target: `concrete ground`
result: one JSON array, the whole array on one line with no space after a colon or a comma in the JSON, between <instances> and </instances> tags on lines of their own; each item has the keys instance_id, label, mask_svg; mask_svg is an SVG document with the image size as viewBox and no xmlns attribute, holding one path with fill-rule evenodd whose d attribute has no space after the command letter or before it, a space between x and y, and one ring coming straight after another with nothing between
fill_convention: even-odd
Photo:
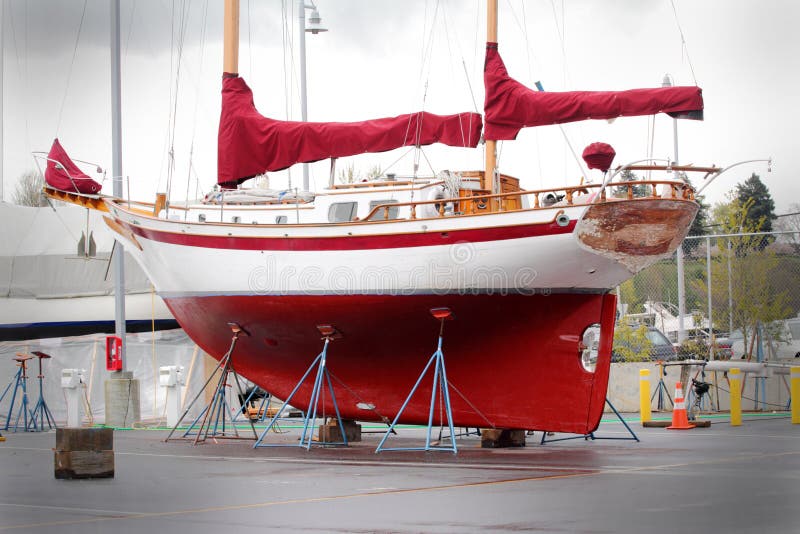
<instances>
[{"instance_id":1,"label":"concrete ground","mask_svg":"<svg viewBox=\"0 0 800 534\"><path fill-rule=\"evenodd\" d=\"M116 478L91 480L55 480L53 464L55 433L4 433L8 440L0 445L0 531L56 533L129 532L174 533L267 531L342 532L665 532L800 532L797 506L800 501L800 425L792 426L786 415L745 416L743 427L731 427L725 419L714 419L711 428L675 431L632 425L642 442L581 439L540 444L541 432L528 439L528 447L515 449L481 449L479 437L459 438L459 452L373 452L382 434L364 434L364 440L347 448L252 448L252 441L219 440L195 446L185 441L163 442L166 430L115 431ZM406 427L385 446L418 446L424 441L424 431ZM597 437L626 437L622 424L608 419L601 424ZM297 443L298 429L268 435L266 443Z\"/></svg>"}]
</instances>

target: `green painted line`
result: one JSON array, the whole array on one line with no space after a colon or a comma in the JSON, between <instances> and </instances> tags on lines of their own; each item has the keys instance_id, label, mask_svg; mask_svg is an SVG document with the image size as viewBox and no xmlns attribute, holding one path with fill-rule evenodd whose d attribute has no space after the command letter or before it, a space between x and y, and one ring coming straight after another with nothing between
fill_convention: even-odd
<instances>
[{"instance_id":1,"label":"green painted line","mask_svg":"<svg viewBox=\"0 0 800 534\"><path fill-rule=\"evenodd\" d=\"M761 413L759 412L743 412L742 416L745 418L784 418L790 416L790 412L768 412ZM719 419L726 420L730 419L730 413L722 413L720 414L703 414L698 416L698 420L711 419ZM628 423L635 422L641 422L641 417L623 417L624 421ZM617 417L605 418L601 419L601 423L607 423L620 421ZM652 418L651 421L672 421L671 415L667 417Z\"/></svg>"}]
</instances>

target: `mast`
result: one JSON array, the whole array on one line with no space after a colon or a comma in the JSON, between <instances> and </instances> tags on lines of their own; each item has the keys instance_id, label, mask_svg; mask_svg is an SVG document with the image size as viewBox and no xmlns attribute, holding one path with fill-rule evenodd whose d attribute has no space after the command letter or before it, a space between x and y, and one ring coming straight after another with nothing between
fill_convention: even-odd
<instances>
[{"instance_id":1,"label":"mast","mask_svg":"<svg viewBox=\"0 0 800 534\"><path fill-rule=\"evenodd\" d=\"M494 177L496 170L496 140L485 140L485 171L481 185L481 189L487 189L494 194L495 181ZM487 0L487 43L497 43L498 25L497 13L498 5L497 0Z\"/></svg>"},{"instance_id":2,"label":"mast","mask_svg":"<svg viewBox=\"0 0 800 534\"><path fill-rule=\"evenodd\" d=\"M223 49L223 72L233 74L238 74L239 36L239 0L225 0L224 9L224 26Z\"/></svg>"}]
</instances>

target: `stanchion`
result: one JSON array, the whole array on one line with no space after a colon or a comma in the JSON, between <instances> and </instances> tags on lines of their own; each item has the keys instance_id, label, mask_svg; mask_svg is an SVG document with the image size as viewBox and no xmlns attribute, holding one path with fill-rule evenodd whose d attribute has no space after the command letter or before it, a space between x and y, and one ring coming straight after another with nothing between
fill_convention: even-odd
<instances>
[{"instance_id":1,"label":"stanchion","mask_svg":"<svg viewBox=\"0 0 800 534\"><path fill-rule=\"evenodd\" d=\"M341 433L342 440L332 441L323 440L322 434L316 444L321 446L340 445L348 445L347 435L340 414L329 372L327 368L327 349L332 340L342 336L333 325L318 325L317 327L324 341L322 350L313 361L282 405L272 418L270 422L258 438L253 447L295 446L286 444L275 444L263 443L263 439L275 425L311 372L316 366L317 372L308 407L304 414L302 434L298 445L310 450L313 440L313 434L316 423L320 398L324 396L324 388L327 383L329 393L334 409L338 426ZM324 421L325 415L323 410L322 418Z\"/></svg>"},{"instance_id":2,"label":"stanchion","mask_svg":"<svg viewBox=\"0 0 800 534\"><path fill-rule=\"evenodd\" d=\"M38 378L39 386L39 397L33 411L33 417L34 421L39 420L39 429L43 431L45 423L45 421L50 429L57 428L51 412L43 396L43 380L44 378L42 366L42 360L51 358L51 356L45 353L38 351L32 351L32 354L38 358L39 368Z\"/></svg>"},{"instance_id":3,"label":"stanchion","mask_svg":"<svg viewBox=\"0 0 800 534\"><path fill-rule=\"evenodd\" d=\"M209 437L217 438L250 439L241 437L233 420L233 416L226 398L226 391L229 375L233 375L239 395L243 393L233 365L233 351L240 336L250 335L237 323L227 323L233 333L230 347L228 351L218 364L196 396L187 407L164 441L169 441L173 434L186 417L194 404L203 394L218 372L221 371L210 403L203 409L198 417L194 420L181 437L185 439L192 435L195 435L193 445L205 440ZM250 421L254 440L257 436L254 424ZM192 433L199 421L199 426L194 434ZM231 428L232 434L227 429Z\"/></svg>"},{"instance_id":4,"label":"stanchion","mask_svg":"<svg viewBox=\"0 0 800 534\"><path fill-rule=\"evenodd\" d=\"M730 410L731 426L741 426L742 420L741 400L742 386L741 373L738 368L734 368L729 371L730 393Z\"/></svg>"},{"instance_id":5,"label":"stanchion","mask_svg":"<svg viewBox=\"0 0 800 534\"><path fill-rule=\"evenodd\" d=\"M800 424L800 366L792 366L790 371L791 393L791 418L792 424Z\"/></svg>"},{"instance_id":6,"label":"stanchion","mask_svg":"<svg viewBox=\"0 0 800 534\"><path fill-rule=\"evenodd\" d=\"M651 413L650 384L650 373L649 369L639 369L640 378L639 382L640 386L640 419L642 424L649 422L652 418Z\"/></svg>"},{"instance_id":7,"label":"stanchion","mask_svg":"<svg viewBox=\"0 0 800 534\"><path fill-rule=\"evenodd\" d=\"M430 310L431 315L440 321L440 329L437 349L432 355L396 416L381 440L375 452L391 450L400 451L410 451L419 450L428 451L433 450L457 452L448 384L442 348L444 322L454 318L450 308L435 308ZM384 448L383 446L387 439L393 432L398 421L432 364L434 367L434 372L425 445L424 447L410 447ZM443 446L431 445L431 439L434 409L436 404L437 392L440 392L440 402L444 403L446 417L450 433L451 446Z\"/></svg>"}]
</instances>

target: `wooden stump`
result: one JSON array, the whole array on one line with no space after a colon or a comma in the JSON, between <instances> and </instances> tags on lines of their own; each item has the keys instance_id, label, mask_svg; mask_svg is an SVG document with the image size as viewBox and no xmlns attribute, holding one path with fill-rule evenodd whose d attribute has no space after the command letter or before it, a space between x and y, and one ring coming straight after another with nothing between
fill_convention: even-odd
<instances>
[{"instance_id":1,"label":"wooden stump","mask_svg":"<svg viewBox=\"0 0 800 534\"><path fill-rule=\"evenodd\" d=\"M107 428L57 428L56 433L56 446L54 450L54 465L55 479L114 478L114 472L113 429Z\"/></svg>"}]
</instances>

